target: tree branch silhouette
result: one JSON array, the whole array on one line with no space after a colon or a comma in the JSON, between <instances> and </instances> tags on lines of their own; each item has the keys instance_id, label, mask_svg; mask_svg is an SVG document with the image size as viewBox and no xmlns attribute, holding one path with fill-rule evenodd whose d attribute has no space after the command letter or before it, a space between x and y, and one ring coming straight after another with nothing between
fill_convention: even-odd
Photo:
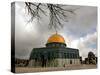
<instances>
[{"instance_id":1,"label":"tree branch silhouette","mask_svg":"<svg viewBox=\"0 0 100 75\"><path fill-rule=\"evenodd\" d=\"M45 9L41 6L44 6L48 9L49 13L49 25L47 25L51 28L54 28L56 30L63 27L63 26L62 22L65 21L66 21L66 17L68 17L66 13L67 12L72 13L70 14L75 14L74 11L76 10L68 10L63 8L63 5L57 4L48 4L36 3L38 4L30 2L25 2L26 7L28 11L28 14L32 16L31 17L29 21L30 22L32 22L34 18L37 18L38 20L42 19L41 16L41 14L45 14L43 15L47 16L46 10L43 10ZM39 13L40 12L42 13ZM67 21L68 23L68 20Z\"/></svg>"}]
</instances>

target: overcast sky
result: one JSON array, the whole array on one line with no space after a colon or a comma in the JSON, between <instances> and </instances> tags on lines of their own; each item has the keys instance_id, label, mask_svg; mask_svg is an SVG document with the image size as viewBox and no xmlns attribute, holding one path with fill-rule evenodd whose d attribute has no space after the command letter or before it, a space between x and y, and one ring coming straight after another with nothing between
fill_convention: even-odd
<instances>
[{"instance_id":1,"label":"overcast sky","mask_svg":"<svg viewBox=\"0 0 100 75\"><path fill-rule=\"evenodd\" d=\"M65 23L64 24L63 22L64 26L62 29L58 30L58 33L62 35L66 41L67 47L75 48L79 49L80 55L81 56L84 58L87 57L88 52L91 51L97 56L97 7L83 6L70 6L70 5L66 8L71 9L80 8L75 11L75 13L76 15L67 14L69 15L68 18L69 21ZM49 23L48 17L43 16L45 17L39 23L36 18L32 23L27 23L30 17L27 13L26 9L25 8L25 4L22 2L17 2L15 6L16 10L15 8L16 13L15 18L15 55L17 58L28 59L33 48L36 48L45 47L45 43L46 44L48 39L51 35L55 33L56 32L52 29L49 29L48 26L48 21Z\"/></svg>"}]
</instances>

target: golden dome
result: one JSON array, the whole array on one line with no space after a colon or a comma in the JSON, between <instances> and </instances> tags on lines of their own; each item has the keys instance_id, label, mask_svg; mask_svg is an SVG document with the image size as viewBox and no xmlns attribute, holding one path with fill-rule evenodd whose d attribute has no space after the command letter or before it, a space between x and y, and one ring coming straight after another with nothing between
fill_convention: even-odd
<instances>
[{"instance_id":1,"label":"golden dome","mask_svg":"<svg viewBox=\"0 0 100 75\"><path fill-rule=\"evenodd\" d=\"M53 34L48 40L47 43L57 42L60 43L65 43L65 42L64 38L60 35L56 33L57 34Z\"/></svg>"}]
</instances>

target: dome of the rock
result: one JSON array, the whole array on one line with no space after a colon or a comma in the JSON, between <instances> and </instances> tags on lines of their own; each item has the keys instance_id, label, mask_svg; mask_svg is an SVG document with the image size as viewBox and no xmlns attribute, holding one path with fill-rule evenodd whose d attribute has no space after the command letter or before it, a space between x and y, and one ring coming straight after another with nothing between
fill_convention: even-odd
<instances>
[{"instance_id":1,"label":"dome of the rock","mask_svg":"<svg viewBox=\"0 0 100 75\"><path fill-rule=\"evenodd\" d=\"M59 43L65 43L65 41L63 37L59 34L55 33L57 34L52 34L54 35L50 36L47 42L48 43L54 43L52 42Z\"/></svg>"}]
</instances>

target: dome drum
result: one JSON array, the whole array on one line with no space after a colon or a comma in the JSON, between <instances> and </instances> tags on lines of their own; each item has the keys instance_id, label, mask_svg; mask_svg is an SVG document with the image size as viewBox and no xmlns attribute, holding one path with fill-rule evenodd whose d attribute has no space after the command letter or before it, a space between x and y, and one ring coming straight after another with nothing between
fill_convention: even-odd
<instances>
[{"instance_id":1,"label":"dome drum","mask_svg":"<svg viewBox=\"0 0 100 75\"><path fill-rule=\"evenodd\" d=\"M54 43L48 43L47 42L46 47L66 47L66 44L64 43L52 42Z\"/></svg>"}]
</instances>

